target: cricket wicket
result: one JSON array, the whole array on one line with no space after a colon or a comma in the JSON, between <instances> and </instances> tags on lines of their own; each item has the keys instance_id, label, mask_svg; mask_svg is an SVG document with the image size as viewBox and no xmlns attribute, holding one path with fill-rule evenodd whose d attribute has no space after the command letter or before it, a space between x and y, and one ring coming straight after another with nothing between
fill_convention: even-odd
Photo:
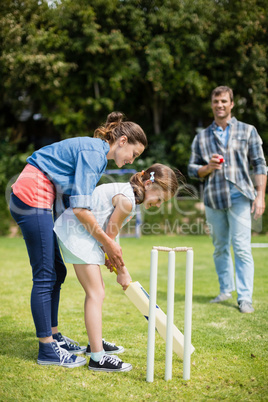
<instances>
[{"instance_id":1,"label":"cricket wicket","mask_svg":"<svg viewBox=\"0 0 268 402\"><path fill-rule=\"evenodd\" d=\"M191 346L192 307L193 270L193 249L189 247L181 247L171 248L154 246L151 252L150 277L150 292L149 307L148 330L147 359L147 369L146 382L154 382L155 337L155 331L157 287L158 253L160 251L168 252L168 273L167 296L167 312L166 335L165 377L165 381L172 380L172 363L173 341L174 302L175 272L175 252L186 252L186 268L185 291L185 305L184 328L184 343L183 366L183 380L190 380Z\"/></svg>"}]
</instances>

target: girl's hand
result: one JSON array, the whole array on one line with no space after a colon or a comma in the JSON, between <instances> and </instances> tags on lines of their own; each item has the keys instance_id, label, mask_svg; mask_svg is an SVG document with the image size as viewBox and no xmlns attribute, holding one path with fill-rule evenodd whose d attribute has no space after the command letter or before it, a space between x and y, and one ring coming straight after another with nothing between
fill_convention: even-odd
<instances>
[{"instance_id":1,"label":"girl's hand","mask_svg":"<svg viewBox=\"0 0 268 402\"><path fill-rule=\"evenodd\" d=\"M118 271L117 280L118 283L122 286L124 291L126 290L130 283L131 283L132 279L126 267L125 266L122 270Z\"/></svg>"},{"instance_id":2,"label":"girl's hand","mask_svg":"<svg viewBox=\"0 0 268 402\"><path fill-rule=\"evenodd\" d=\"M111 273L115 272L114 271L113 267L111 263L108 258L105 258L105 266L106 266L108 270L110 270Z\"/></svg>"},{"instance_id":3,"label":"girl's hand","mask_svg":"<svg viewBox=\"0 0 268 402\"><path fill-rule=\"evenodd\" d=\"M123 268L125 264L122 257L122 251L120 246L116 242L112 240L116 238L123 223L125 218L131 213L132 209L132 204L130 200L125 196L121 194L119 194L113 197L113 202L114 210L110 218L107 226L105 231L111 241L103 243L102 241L104 251L107 254L112 265L119 270Z\"/></svg>"},{"instance_id":4,"label":"girl's hand","mask_svg":"<svg viewBox=\"0 0 268 402\"><path fill-rule=\"evenodd\" d=\"M122 250L120 246L114 241L112 240L109 244L105 244L103 247L104 251L107 254L111 264L117 268L118 269L122 268L125 265L123 260L122 257Z\"/></svg>"}]
</instances>

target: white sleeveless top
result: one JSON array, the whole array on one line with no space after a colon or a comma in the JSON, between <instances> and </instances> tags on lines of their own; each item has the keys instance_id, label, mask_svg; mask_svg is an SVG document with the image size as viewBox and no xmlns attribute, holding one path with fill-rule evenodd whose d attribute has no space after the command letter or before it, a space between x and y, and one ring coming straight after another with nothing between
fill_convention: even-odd
<instances>
[{"instance_id":1,"label":"white sleeveless top","mask_svg":"<svg viewBox=\"0 0 268 402\"><path fill-rule=\"evenodd\" d=\"M55 222L54 230L57 235L62 251L65 262L74 263L81 263L103 265L105 261L104 253L100 247L101 245L85 228L83 225L74 214L72 208L68 208L63 212ZM113 199L116 195L121 194L127 197L132 202L132 210L130 214L124 221L122 227L131 219L135 213L136 207L134 193L130 183L110 183L101 185L95 188L90 199L90 204L88 207L94 215L101 228L105 231L110 218L114 210L112 202Z\"/></svg>"}]
</instances>

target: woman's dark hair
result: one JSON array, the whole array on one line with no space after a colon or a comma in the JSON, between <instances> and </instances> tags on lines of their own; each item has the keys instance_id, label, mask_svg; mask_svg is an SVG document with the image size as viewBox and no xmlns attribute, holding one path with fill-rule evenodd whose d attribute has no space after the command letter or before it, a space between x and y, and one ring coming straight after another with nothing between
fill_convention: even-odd
<instances>
[{"instance_id":1,"label":"woman's dark hair","mask_svg":"<svg viewBox=\"0 0 268 402\"><path fill-rule=\"evenodd\" d=\"M111 145L119 138L124 135L127 137L129 144L133 144L140 143L145 147L147 147L148 143L146 135L142 129L139 125L133 122L129 121L124 121L125 116L120 112L113 112L108 115L105 125L99 127L95 130L94 135L95 138L100 138L107 142Z\"/></svg>"},{"instance_id":2,"label":"woman's dark hair","mask_svg":"<svg viewBox=\"0 0 268 402\"><path fill-rule=\"evenodd\" d=\"M172 198L175 194L178 189L179 184L178 179L183 177L179 171L175 171L169 167L162 164L156 163L144 171L136 173L130 178L130 183L133 189L135 197L136 204L140 204L144 201L145 195L145 182L151 178L151 173L153 173L154 183L160 186L163 191L167 196L168 199Z\"/></svg>"}]
</instances>

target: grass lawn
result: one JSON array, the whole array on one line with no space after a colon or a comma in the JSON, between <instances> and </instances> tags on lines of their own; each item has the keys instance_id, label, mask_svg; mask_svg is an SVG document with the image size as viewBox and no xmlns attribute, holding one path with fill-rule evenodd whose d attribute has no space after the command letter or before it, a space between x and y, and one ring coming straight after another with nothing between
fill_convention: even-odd
<instances>
[{"instance_id":1,"label":"grass lawn","mask_svg":"<svg viewBox=\"0 0 268 402\"><path fill-rule=\"evenodd\" d=\"M0 401L116 401L203 401L208 400L247 401L268 400L267 374L268 359L267 344L267 320L268 302L267 295L268 273L267 266L268 248L253 248L255 265L254 300L255 314L241 314L237 308L235 291L232 300L216 305L210 304L209 300L218 294L218 283L212 259L213 248L209 237L184 236L145 236L140 239L121 239L124 258L133 280L137 280L149 291L150 250L153 245L170 246L192 246L194 250L194 276L193 301L192 343L195 347L191 362L191 379L185 382L182 377L183 366L181 360L173 354L173 377L171 381L164 381L165 344L161 337L156 333L155 382L148 384L146 379L147 322L129 301L116 281L116 276L110 273L103 267L103 275L106 286L106 297L103 308L103 335L109 341L113 341L126 347L122 358L133 365L133 371L126 373L96 373L88 371L87 366L71 369L49 366L45 367L37 365L38 344L31 315L29 301L31 289L31 272L24 243L21 238L0 238L1 270L0 333ZM87 340L83 317L84 292L77 280L72 266L68 264L68 275L62 289L59 315L61 332L85 345ZM185 253L176 255L175 311L174 317L176 326L183 332L184 321ZM159 253L158 296L157 303L166 312L167 262L167 253ZM253 241L267 243L267 236L253 237Z\"/></svg>"}]
</instances>

